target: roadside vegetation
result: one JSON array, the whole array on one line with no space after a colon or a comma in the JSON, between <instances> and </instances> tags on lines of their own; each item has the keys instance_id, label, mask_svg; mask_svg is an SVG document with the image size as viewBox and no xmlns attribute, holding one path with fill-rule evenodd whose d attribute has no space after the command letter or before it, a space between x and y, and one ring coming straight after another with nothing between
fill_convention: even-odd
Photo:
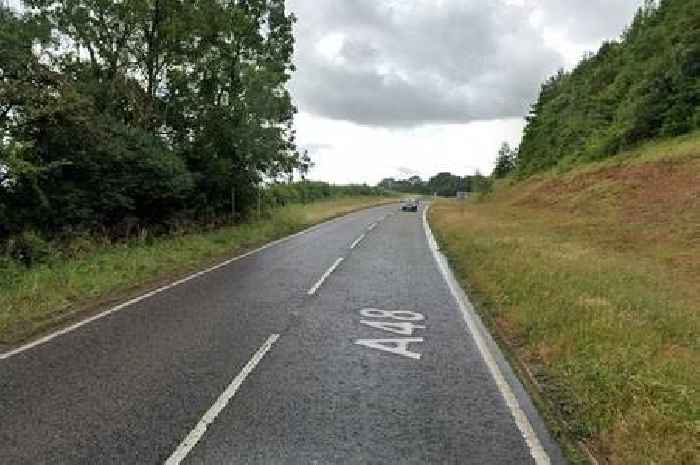
<instances>
[{"instance_id":1,"label":"roadside vegetation","mask_svg":"<svg viewBox=\"0 0 700 465\"><path fill-rule=\"evenodd\" d=\"M0 258L0 344L13 344L86 312L103 308L112 301L121 301L132 295L201 268L207 264L238 254L323 221L355 210L395 200L394 198L378 195L346 195L305 204L293 203L264 212L262 218L254 218L242 224L201 229L197 231L184 231L163 236L149 235L146 229L129 240L115 243L106 238L100 240L95 237L76 238L57 249L48 244L41 261L29 266L8 257Z\"/></svg>"},{"instance_id":2,"label":"roadside vegetation","mask_svg":"<svg viewBox=\"0 0 700 465\"><path fill-rule=\"evenodd\" d=\"M491 189L492 183L491 178L482 174L477 171L472 175L460 176L447 172L439 173L425 181L419 176L415 175L405 179L385 178L377 186L386 189L410 194L448 196L455 196L456 192L461 192L474 193L485 192Z\"/></svg>"},{"instance_id":3,"label":"roadside vegetation","mask_svg":"<svg viewBox=\"0 0 700 465\"><path fill-rule=\"evenodd\" d=\"M365 186L337 186L304 180L312 162L306 153L297 149L292 124L295 110L286 85L293 74L294 16L286 11L284 0L256 0L241 2L197 1L26 0L9 4L0 0L0 343L14 343L88 307L203 265L207 260L230 255L347 211L380 202L387 190Z\"/></svg>"},{"instance_id":4,"label":"roadside vegetation","mask_svg":"<svg viewBox=\"0 0 700 465\"><path fill-rule=\"evenodd\" d=\"M258 211L261 192L304 176L311 163L307 155L297 151L292 123L295 111L286 85L293 71L293 16L286 11L284 0L225 2L211 0L184 2L171 0L115 2L107 0L24 0L19 11L0 1L0 246L28 234L53 242L90 234L120 239L141 228L165 233L177 230L183 224L213 224L238 220Z\"/></svg>"},{"instance_id":5,"label":"roadside vegetation","mask_svg":"<svg viewBox=\"0 0 700 465\"><path fill-rule=\"evenodd\" d=\"M431 208L430 220L442 246L465 287L475 299L483 316L503 344L509 348L542 393L551 414L561 420L559 424L566 435L586 444L601 463L615 465L696 465L700 456L700 222L700 132L679 138L650 143L632 152L560 172L551 171L519 181L509 178L497 182L494 192L465 201L441 200Z\"/></svg>"},{"instance_id":6,"label":"roadside vegetation","mask_svg":"<svg viewBox=\"0 0 700 465\"><path fill-rule=\"evenodd\" d=\"M522 177L558 166L564 166L613 156L652 139L675 137L700 129L700 3L696 0L647 0L618 40L605 42L596 53L590 53L570 72L561 71L544 83L538 100L532 107L518 152L516 172Z\"/></svg>"},{"instance_id":7,"label":"roadside vegetation","mask_svg":"<svg viewBox=\"0 0 700 465\"><path fill-rule=\"evenodd\" d=\"M700 451L700 147L700 3L693 0L646 1L620 39L604 43L597 53L588 54L572 72L561 71L546 82L528 116L521 145L515 149L502 145L487 188L465 201L441 200L431 210L430 221L447 256L487 322L515 360L526 383L535 390L556 432L583 445L603 465L697 465ZM589 463L584 454L567 447L573 463Z\"/></svg>"}]
</instances>

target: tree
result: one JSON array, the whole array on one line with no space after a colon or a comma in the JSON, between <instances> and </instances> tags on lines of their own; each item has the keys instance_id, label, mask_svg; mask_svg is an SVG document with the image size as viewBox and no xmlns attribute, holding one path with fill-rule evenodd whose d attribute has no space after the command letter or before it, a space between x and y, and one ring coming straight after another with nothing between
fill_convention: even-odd
<instances>
[{"instance_id":1,"label":"tree","mask_svg":"<svg viewBox=\"0 0 700 465\"><path fill-rule=\"evenodd\" d=\"M420 176L416 175L409 177L406 181L410 184L414 186L421 186L423 183L423 181Z\"/></svg>"},{"instance_id":2,"label":"tree","mask_svg":"<svg viewBox=\"0 0 700 465\"><path fill-rule=\"evenodd\" d=\"M517 152L511 148L507 142L503 142L499 150L493 174L495 178L505 178L515 167L516 154Z\"/></svg>"},{"instance_id":3,"label":"tree","mask_svg":"<svg viewBox=\"0 0 700 465\"><path fill-rule=\"evenodd\" d=\"M588 55L570 72L560 72L543 84L539 97L527 117L522 143L519 148L517 174L525 176L553 167L562 161L584 161L609 157L653 138L681 135L700 127L700 2L684 0L645 0L643 7L638 10L631 24L617 41L604 42L597 53Z\"/></svg>"},{"instance_id":4,"label":"tree","mask_svg":"<svg viewBox=\"0 0 700 465\"><path fill-rule=\"evenodd\" d=\"M487 193L491 191L492 187L492 179L483 175L479 170L476 170L474 174L471 178L472 191L478 193Z\"/></svg>"},{"instance_id":5,"label":"tree","mask_svg":"<svg viewBox=\"0 0 700 465\"><path fill-rule=\"evenodd\" d=\"M256 201L260 182L288 177L298 168L304 177L312 160L296 150L292 121L295 110L286 86L294 69L292 62L294 16L286 12L284 0L199 1L163 0L27 0L27 13L19 15L0 5L0 171L0 213L8 233L30 228L53 233L78 229L118 230L123 223L166 224L175 217L213 221L230 214L232 208L243 212Z\"/></svg>"},{"instance_id":6,"label":"tree","mask_svg":"<svg viewBox=\"0 0 700 465\"><path fill-rule=\"evenodd\" d=\"M447 172L441 172L429 179L427 189L432 193L436 193L440 196L447 196L452 197L462 188L462 178L451 173Z\"/></svg>"}]
</instances>

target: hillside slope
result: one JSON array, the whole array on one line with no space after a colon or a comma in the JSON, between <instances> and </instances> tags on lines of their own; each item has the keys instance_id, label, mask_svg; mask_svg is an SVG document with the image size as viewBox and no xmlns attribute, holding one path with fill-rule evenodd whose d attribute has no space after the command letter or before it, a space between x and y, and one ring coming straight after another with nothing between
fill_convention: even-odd
<instances>
[{"instance_id":1,"label":"hillside slope","mask_svg":"<svg viewBox=\"0 0 700 465\"><path fill-rule=\"evenodd\" d=\"M647 0L618 40L604 42L596 53L587 54L571 72L561 71L543 84L537 102L532 106L519 150L518 169L521 176L537 173L555 166L583 160L602 159L658 137L679 136L700 128L700 0Z\"/></svg>"},{"instance_id":2,"label":"hillside slope","mask_svg":"<svg viewBox=\"0 0 700 465\"><path fill-rule=\"evenodd\" d=\"M700 313L700 134L696 133L679 139L647 145L639 150L563 174L552 172L518 183L502 184L486 198L464 202L440 201L432 209L430 220L465 287L470 290L486 319L523 366L570 437L584 442L602 464L649 465L698 464L700 424Z\"/></svg>"}]
</instances>

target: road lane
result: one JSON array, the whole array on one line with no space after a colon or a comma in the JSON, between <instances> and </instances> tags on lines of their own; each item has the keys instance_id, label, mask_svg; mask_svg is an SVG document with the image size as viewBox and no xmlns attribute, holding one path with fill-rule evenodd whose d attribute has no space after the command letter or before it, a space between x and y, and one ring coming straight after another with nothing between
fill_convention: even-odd
<instances>
[{"instance_id":1,"label":"road lane","mask_svg":"<svg viewBox=\"0 0 700 465\"><path fill-rule=\"evenodd\" d=\"M307 290L337 257L345 252L356 237L395 207L381 207L350 215L156 295L34 348L0 361L0 456L3 464L72 463L162 463L247 362L250 356L271 333L281 333L301 315Z\"/></svg>"},{"instance_id":2,"label":"road lane","mask_svg":"<svg viewBox=\"0 0 700 465\"><path fill-rule=\"evenodd\" d=\"M535 461L474 342L467 335L454 300L428 249L419 214L402 212L379 224L327 279L321 289L304 303L304 316L290 326L264 364L251 377L184 463L188 465L237 463L272 464L531 464ZM554 449L552 463L563 463L559 451ZM379 349L357 341L374 340ZM393 323L382 330L376 322ZM384 339L400 340L404 342L389 344Z\"/></svg>"},{"instance_id":3,"label":"road lane","mask_svg":"<svg viewBox=\"0 0 700 465\"><path fill-rule=\"evenodd\" d=\"M171 463L322 464L346 463L459 464L527 464L535 462L473 340L468 335L450 290L436 267L422 229L420 213L400 213L395 205L352 214L173 288L0 363L0 455L5 463L121 463L162 464L170 457ZM563 464L560 453L546 437L553 464Z\"/></svg>"}]
</instances>

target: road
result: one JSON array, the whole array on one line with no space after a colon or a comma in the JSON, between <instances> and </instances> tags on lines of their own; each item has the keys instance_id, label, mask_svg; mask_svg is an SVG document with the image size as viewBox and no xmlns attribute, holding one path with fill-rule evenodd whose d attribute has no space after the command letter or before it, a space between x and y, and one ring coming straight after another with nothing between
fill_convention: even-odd
<instances>
[{"instance_id":1,"label":"road","mask_svg":"<svg viewBox=\"0 0 700 465\"><path fill-rule=\"evenodd\" d=\"M565 463L524 392L483 329L435 259L422 213L399 212L397 204L350 214L196 276L35 345L0 356L0 463L5 464L450 464L558 464Z\"/></svg>"}]
</instances>

